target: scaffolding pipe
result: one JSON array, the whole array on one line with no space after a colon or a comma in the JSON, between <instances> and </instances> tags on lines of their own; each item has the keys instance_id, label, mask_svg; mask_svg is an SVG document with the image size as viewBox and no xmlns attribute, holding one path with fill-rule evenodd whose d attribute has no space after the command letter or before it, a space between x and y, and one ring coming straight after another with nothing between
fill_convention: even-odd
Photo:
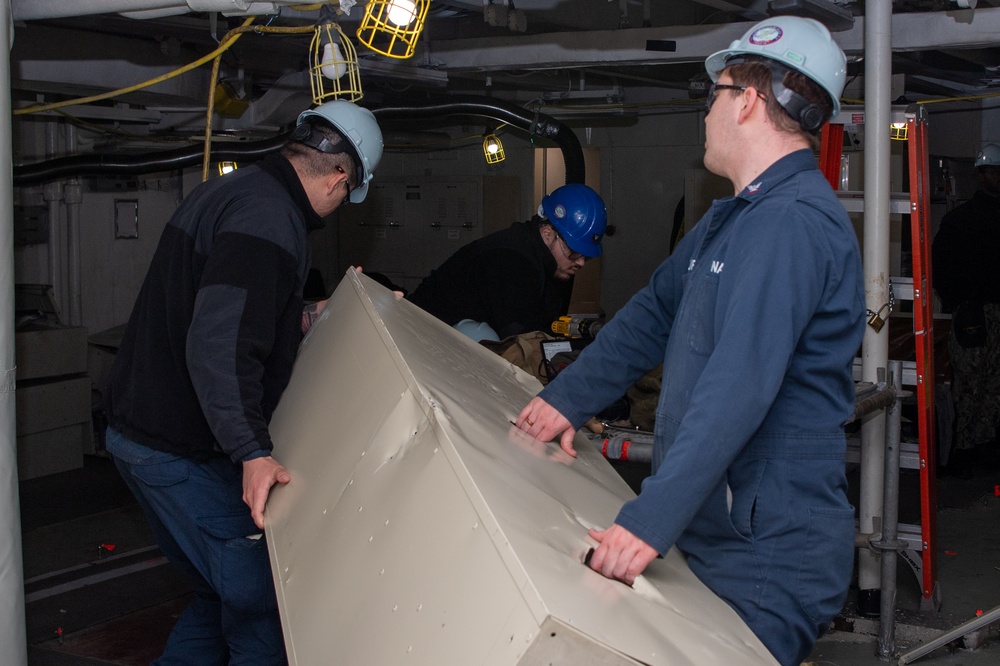
<instances>
[{"instance_id":1,"label":"scaffolding pipe","mask_svg":"<svg viewBox=\"0 0 1000 666\"><path fill-rule=\"evenodd\" d=\"M16 379L14 333L13 208L9 205L0 206L0 643L2 647L4 664L23 666L27 663L26 632L19 501L17 477L15 388ZM12 149L10 76L11 14L9 0L0 0L0 43L8 45L0 59L0 174L0 201L12 202L13 198L12 178L8 176L12 169Z\"/></svg>"},{"instance_id":2,"label":"scaffolding pipe","mask_svg":"<svg viewBox=\"0 0 1000 666\"><path fill-rule=\"evenodd\" d=\"M856 398L855 407L851 417L845 423L845 425L852 422L857 419L881 409L890 405L896 400L897 394L895 387L885 384L880 384L876 390L870 395L866 395L860 398Z\"/></svg>"},{"instance_id":3,"label":"scaffolding pipe","mask_svg":"<svg viewBox=\"0 0 1000 666\"><path fill-rule=\"evenodd\" d=\"M865 114L864 189L865 193L863 249L866 308L877 313L889 299L889 262L890 144L889 140L891 65L891 4L880 0L866 0L864 29L865 55ZM877 412L862 421L859 517L861 532L874 532L873 520L882 510L886 420L885 413ZM858 564L859 608L863 614L878 614L879 558L872 552L861 550ZM888 325L879 331L867 326L862 347L862 381L875 381L880 368L885 368L888 358Z\"/></svg>"},{"instance_id":4,"label":"scaffolding pipe","mask_svg":"<svg viewBox=\"0 0 1000 666\"><path fill-rule=\"evenodd\" d=\"M881 554L880 626L877 643L876 654L881 660L890 660L896 651L895 636L895 619L897 588L897 553L906 548L908 544L898 539L899 478L900 448L901 410L902 394L887 409L886 445L884 475L884 489L881 539L872 542L872 547L878 550ZM888 384L893 387L900 384L902 376L902 361L889 361Z\"/></svg>"}]
</instances>

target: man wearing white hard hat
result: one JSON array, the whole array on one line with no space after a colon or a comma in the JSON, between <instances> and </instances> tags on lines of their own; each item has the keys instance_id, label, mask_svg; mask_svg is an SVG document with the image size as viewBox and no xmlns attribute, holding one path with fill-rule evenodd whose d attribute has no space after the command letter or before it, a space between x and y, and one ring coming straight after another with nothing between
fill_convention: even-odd
<instances>
[{"instance_id":1,"label":"man wearing white hard hat","mask_svg":"<svg viewBox=\"0 0 1000 666\"><path fill-rule=\"evenodd\" d=\"M116 356L105 395L108 420L106 447L144 512L162 553L191 579L196 595L174 626L158 664L287 665L274 585L263 530L263 511L272 486L290 482L290 475L273 456L268 423L288 380L308 319L304 312L303 290L309 267L307 233L325 225L324 218L346 202L362 202L384 150L382 135L373 113L350 102L337 99L302 113L282 150L253 165L201 184L178 207L163 231Z\"/></svg>"},{"instance_id":2,"label":"man wearing white hard hat","mask_svg":"<svg viewBox=\"0 0 1000 666\"><path fill-rule=\"evenodd\" d=\"M644 481L639 496L623 505L612 527L589 532L596 545L589 567L608 577L632 583L657 556L676 546L697 576L733 607L782 665L799 665L843 605L852 573L854 512L846 496L844 423L854 410L852 363L863 336L865 307L861 259L856 236L845 211L818 168L813 152L821 126L838 110L846 73L846 57L822 24L798 17L775 17L755 25L740 39L708 58L705 65L714 83L707 98L705 166L732 182L734 195L717 201L650 279L572 364L523 409L515 423L543 441L557 437L571 455L575 429L623 392L649 368L663 362L664 372L656 422L652 475Z\"/></svg>"}]
</instances>

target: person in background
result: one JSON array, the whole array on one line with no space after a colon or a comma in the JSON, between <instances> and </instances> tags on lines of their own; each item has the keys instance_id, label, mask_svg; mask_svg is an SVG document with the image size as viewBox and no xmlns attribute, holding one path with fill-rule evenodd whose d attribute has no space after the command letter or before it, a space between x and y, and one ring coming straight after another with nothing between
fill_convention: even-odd
<instances>
[{"instance_id":1,"label":"person in background","mask_svg":"<svg viewBox=\"0 0 1000 666\"><path fill-rule=\"evenodd\" d=\"M946 469L961 476L970 476L977 468L1000 469L1000 289L1000 194L1000 144L986 143L974 161L981 187L970 200L956 207L943 217L932 247L932 284L941 300L943 311L953 314L948 347L953 376L952 389L956 417L953 449Z\"/></svg>"},{"instance_id":2,"label":"person in background","mask_svg":"<svg viewBox=\"0 0 1000 666\"><path fill-rule=\"evenodd\" d=\"M844 208L817 167L813 152L821 126L837 111L846 76L846 58L822 23L783 15L756 24L742 38L706 59L706 69L714 82L707 97L705 167L731 181L735 195L716 201L653 275L649 285L636 294L582 353L518 414L516 426L544 442L559 436L562 448L572 455L575 429L652 367L663 361L662 389L655 424L652 475L643 481L639 495L622 506L612 526L589 534L598 543L588 566L607 577L631 584L654 559L676 545L700 580L731 605L783 666L799 666L846 599L853 566L854 510L847 499L845 422L855 407L852 362L863 338L865 307L861 259L857 239Z\"/></svg>"},{"instance_id":3,"label":"person in background","mask_svg":"<svg viewBox=\"0 0 1000 666\"><path fill-rule=\"evenodd\" d=\"M535 330L549 331L553 321L567 313L572 290L572 279L588 259L600 256L607 217L604 202L594 190L583 184L569 184L557 188L544 197L536 215L529 220L491 234L463 246L419 284L408 300L476 340L495 340Z\"/></svg>"},{"instance_id":4,"label":"person in background","mask_svg":"<svg viewBox=\"0 0 1000 666\"><path fill-rule=\"evenodd\" d=\"M202 184L183 201L164 229L114 361L106 392L107 450L144 511L163 554L194 581L195 598L174 626L158 664L287 664L270 564L263 532L263 511L272 485L289 483L290 475L273 457L268 422L289 379L300 341L312 317L303 307L303 290L309 271L307 233L324 225L324 218L345 202L362 202L383 151L381 132L372 112L346 101L333 101L302 113L284 148L254 165Z\"/></svg>"}]
</instances>

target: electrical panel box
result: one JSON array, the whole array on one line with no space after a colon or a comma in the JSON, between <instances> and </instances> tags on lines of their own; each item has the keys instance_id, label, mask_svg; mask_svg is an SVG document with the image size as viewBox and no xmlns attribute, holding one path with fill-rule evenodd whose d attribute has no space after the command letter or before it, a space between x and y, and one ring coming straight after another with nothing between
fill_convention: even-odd
<instances>
[{"instance_id":1,"label":"electrical panel box","mask_svg":"<svg viewBox=\"0 0 1000 666\"><path fill-rule=\"evenodd\" d=\"M622 504L635 494L582 433L576 439L577 458L570 457L555 444L534 440L510 423L541 386L533 377L365 276L349 270L302 344L292 377L270 424L277 459L290 472L291 482L272 490L265 516L265 528L289 661L293 665L329 663L440 666L450 664L541 666L553 664L774 666L775 660L734 611L699 581L676 550L653 562L631 587L601 576L583 563L591 546L587 529L609 527Z\"/></svg>"}]
</instances>

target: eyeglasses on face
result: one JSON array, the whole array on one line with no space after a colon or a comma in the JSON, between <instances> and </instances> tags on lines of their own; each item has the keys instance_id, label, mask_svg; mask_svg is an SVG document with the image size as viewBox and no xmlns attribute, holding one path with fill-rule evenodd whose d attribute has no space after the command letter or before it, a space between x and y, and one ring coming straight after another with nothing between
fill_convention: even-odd
<instances>
[{"instance_id":1,"label":"eyeglasses on face","mask_svg":"<svg viewBox=\"0 0 1000 666\"><path fill-rule=\"evenodd\" d=\"M585 263L589 258L581 253L572 250L560 232L555 231L556 235L560 242L562 247L562 251L565 257L572 262L576 262L582 259Z\"/></svg>"},{"instance_id":2,"label":"eyeglasses on face","mask_svg":"<svg viewBox=\"0 0 1000 666\"><path fill-rule=\"evenodd\" d=\"M743 86L728 84L723 84L713 83L709 88L706 99L706 114L709 113L713 105L718 91L721 90L734 90L742 92L746 90L752 86ZM759 91L755 90L757 97L766 102L769 98Z\"/></svg>"}]
</instances>

